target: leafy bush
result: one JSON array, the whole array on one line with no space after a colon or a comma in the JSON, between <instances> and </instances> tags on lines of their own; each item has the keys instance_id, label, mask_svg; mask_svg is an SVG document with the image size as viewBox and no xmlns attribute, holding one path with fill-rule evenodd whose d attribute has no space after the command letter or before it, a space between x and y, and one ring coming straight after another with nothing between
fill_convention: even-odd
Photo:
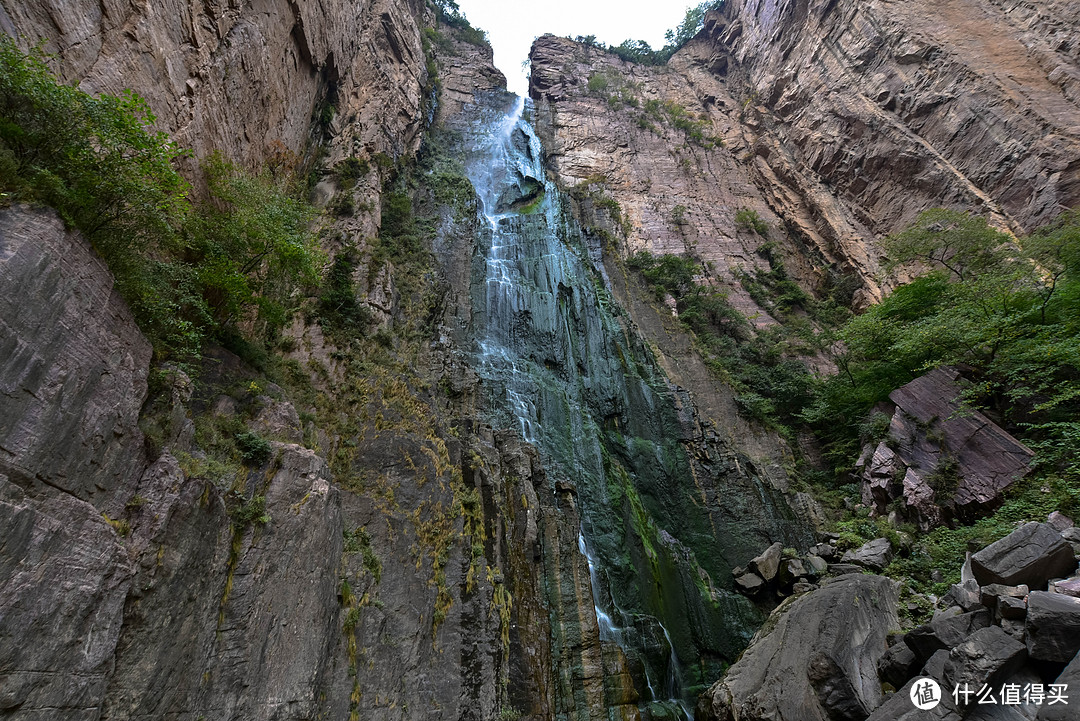
<instances>
[{"instance_id":1,"label":"leafy bush","mask_svg":"<svg viewBox=\"0 0 1080 721\"><path fill-rule=\"evenodd\" d=\"M665 63L703 28L705 14L710 10L720 6L723 0L707 0L687 9L683 19L676 28L667 30L665 34L666 45L659 50L655 50L644 40L626 40L617 46L610 46L603 48L626 61L649 65L661 65ZM580 40L592 39L591 45L596 45L594 35Z\"/></svg>"},{"instance_id":2,"label":"leafy bush","mask_svg":"<svg viewBox=\"0 0 1080 721\"><path fill-rule=\"evenodd\" d=\"M736 212L735 219L737 225L747 230L755 233L766 238L768 231L768 225L755 210L747 208L741 208Z\"/></svg>"},{"instance_id":3,"label":"leafy bush","mask_svg":"<svg viewBox=\"0 0 1080 721\"><path fill-rule=\"evenodd\" d=\"M186 363L197 358L208 335L232 336L239 321L258 321L269 334L285 323L292 288L315 279L320 261L306 224L314 217L309 206L294 198L301 188L269 171L249 175L214 155L203 164L210 196L193 203L189 187L173 166L186 153L163 133L150 130L156 121L145 102L135 94L90 96L74 87L57 82L39 51L24 54L8 38L0 39L0 169L0 190L5 200L36 202L53 207L67 224L81 230L112 271L117 287L158 356Z\"/></svg>"},{"instance_id":4,"label":"leafy bush","mask_svg":"<svg viewBox=\"0 0 1080 721\"><path fill-rule=\"evenodd\" d=\"M268 461L272 452L272 447L269 441L253 431L244 431L236 434L234 439L245 463L255 466L260 466Z\"/></svg>"},{"instance_id":5,"label":"leafy bush","mask_svg":"<svg viewBox=\"0 0 1080 721\"><path fill-rule=\"evenodd\" d=\"M313 207L296 198L296 190L285 180L273 177L268 171L255 175L243 172L218 154L213 154L203 164L210 196L198 205L186 228L189 259L195 264L204 297L217 324L223 326L243 318L249 309L255 309L258 318L274 328L284 325L288 317L287 301L290 289L300 285L316 285L320 266L320 255L308 227L314 216Z\"/></svg>"},{"instance_id":6,"label":"leafy bush","mask_svg":"<svg viewBox=\"0 0 1080 721\"><path fill-rule=\"evenodd\" d=\"M954 211L936 210L923 213L914 226L885 240L892 268L903 263L920 263L924 273L845 325L838 335L845 350L835 358L842 374L824 380L805 416L830 443L837 462L849 463L856 451L857 426L874 404L886 398L891 391L935 367L948 364L963 366L971 383L967 400L993 414L1007 429L1041 448L1044 462L1065 470L1068 454L1079 450L1072 424L1080 411L1080 236L1080 215L1075 211L1064 214L1054 223L1018 241L990 227L985 220Z\"/></svg>"},{"instance_id":7,"label":"leafy bush","mask_svg":"<svg viewBox=\"0 0 1080 721\"><path fill-rule=\"evenodd\" d=\"M183 251L180 230L187 212L187 184L175 170L174 161L185 153L163 134L150 131L155 119L144 101L132 93L94 97L56 80L39 51L24 55L6 36L0 39L0 166L0 187L7 200L37 202L53 207L67 224L81 230L113 271L119 292L127 300L141 326L158 349L188 357L198 351L202 338L200 330L206 319L192 269L163 261Z\"/></svg>"},{"instance_id":8,"label":"leafy bush","mask_svg":"<svg viewBox=\"0 0 1080 721\"><path fill-rule=\"evenodd\" d=\"M264 495L257 495L245 502L242 496L235 495L238 502L230 513L230 517L237 528L243 529L255 523L262 525L268 524L272 519L266 511L266 500Z\"/></svg>"},{"instance_id":9,"label":"leafy bush","mask_svg":"<svg viewBox=\"0 0 1080 721\"><path fill-rule=\"evenodd\" d=\"M337 254L327 275L323 292L319 299L318 319L323 328L340 344L347 345L347 340L359 337L366 333L371 321L371 314L366 304L358 301L353 282L353 274L359 262L359 253L354 247L346 247Z\"/></svg>"}]
</instances>

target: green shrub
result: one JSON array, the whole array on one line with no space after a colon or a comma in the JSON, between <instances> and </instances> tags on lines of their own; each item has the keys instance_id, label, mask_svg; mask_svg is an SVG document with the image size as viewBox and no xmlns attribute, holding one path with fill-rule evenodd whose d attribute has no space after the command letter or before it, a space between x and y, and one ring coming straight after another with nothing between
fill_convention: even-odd
<instances>
[{"instance_id":1,"label":"green shrub","mask_svg":"<svg viewBox=\"0 0 1080 721\"><path fill-rule=\"evenodd\" d=\"M261 525L267 525L272 519L266 511L266 500L264 495L257 495L245 502L241 495L235 492L231 495L236 505L230 513L233 524L240 529L246 528L254 523Z\"/></svg>"},{"instance_id":2,"label":"green shrub","mask_svg":"<svg viewBox=\"0 0 1080 721\"><path fill-rule=\"evenodd\" d=\"M357 295L353 280L353 274L359 262L359 253L354 247L348 246L340 251L334 259L323 285L323 291L319 298L318 315L318 322L332 338L344 345L351 339L361 337L366 333L371 321L371 314L366 303L357 300Z\"/></svg>"},{"instance_id":3,"label":"green shrub","mask_svg":"<svg viewBox=\"0 0 1080 721\"><path fill-rule=\"evenodd\" d=\"M236 434L234 439L244 461L247 465L260 466L268 461L272 453L272 447L269 441L253 431L244 431Z\"/></svg>"},{"instance_id":4,"label":"green shrub","mask_svg":"<svg viewBox=\"0 0 1080 721\"><path fill-rule=\"evenodd\" d=\"M766 238L768 231L768 225L755 210L747 208L741 208L736 212L735 221L738 226L755 233Z\"/></svg>"},{"instance_id":5,"label":"green shrub","mask_svg":"<svg viewBox=\"0 0 1080 721\"><path fill-rule=\"evenodd\" d=\"M246 174L216 154L203 163L209 195L193 203L187 184L174 167L175 161L186 154L163 133L151 131L155 119L145 102L135 94L92 96L56 81L39 52L22 54L7 37L0 40L0 176L0 188L6 199L41 203L54 207L66 223L81 230L110 268L119 291L152 344L159 360L169 358L184 364L196 359L207 336L225 334L241 321L254 321L270 336L287 321L294 286L315 280L320 260L307 226L314 214L309 206L295 198L301 190L293 181L267 172Z\"/></svg>"}]
</instances>

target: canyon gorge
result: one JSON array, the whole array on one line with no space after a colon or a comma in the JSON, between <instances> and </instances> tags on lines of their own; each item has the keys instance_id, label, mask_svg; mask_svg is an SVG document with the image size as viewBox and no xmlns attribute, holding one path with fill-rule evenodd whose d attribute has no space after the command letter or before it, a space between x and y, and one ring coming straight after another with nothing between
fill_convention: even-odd
<instances>
[{"instance_id":1,"label":"canyon gorge","mask_svg":"<svg viewBox=\"0 0 1080 721\"><path fill-rule=\"evenodd\" d=\"M75 2L0 0L0 25L12 54L38 48L55 77L93 96L141 95L157 130L186 150L172 161L194 197L216 192L214 162L300 187L320 273L280 293L285 313L274 326L253 310L219 314L195 357L161 344L142 320L152 299L122 295L116 267L86 229L36 197L10 188L0 198L0 715L12 721L417 719L888 719L921 664L976 637L1013 633L999 612L1029 586L1028 666L1011 650L1009 674L1073 675L1080 704L1080 665L1032 628L1038 603L1057 604L1077 566L1071 525L1029 516L959 552L980 557L1023 530L1053 562L1031 577L992 576L981 565L933 569L950 595L904 590L875 566L838 518L894 519L890 543L912 556L913 534L986 518L1037 454L1006 433L1022 426L991 406L953 421L966 367L907 378L872 407L893 435L860 436L835 494L822 493L829 445L783 404L806 388L781 386L769 397L723 350L779 337L771 363L798 379L845 373L828 318L868 311L919 275L919 266L892 263L883 240L936 208L972 213L1011 239L1027 237L1080 204L1080 4L1063 0L725 0L707 9L697 33L662 64L636 63L589 39L539 35L530 50L529 98L511 95L483 36L450 3L419 0L248 0ZM971 621L954 641L918 650L937 605ZM951 457L980 431L979 456L1010 455L1016 466ZM878 670L907 646L916 649L905 675ZM814 663L770 667L778 646ZM793 328L827 341L797 353ZM940 478L947 461L959 467L950 489ZM969 668L956 659L942 673L954 680ZM932 486L934 503L909 497ZM939 719L966 715L943 704Z\"/></svg>"}]
</instances>

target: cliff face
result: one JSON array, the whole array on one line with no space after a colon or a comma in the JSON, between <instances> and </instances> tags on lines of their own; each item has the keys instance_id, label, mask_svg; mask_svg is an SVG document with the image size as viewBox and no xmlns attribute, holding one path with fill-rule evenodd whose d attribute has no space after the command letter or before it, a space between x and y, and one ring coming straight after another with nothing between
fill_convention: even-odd
<instances>
[{"instance_id":1,"label":"cliff face","mask_svg":"<svg viewBox=\"0 0 1080 721\"><path fill-rule=\"evenodd\" d=\"M67 81L77 81L86 92L115 94L132 88L146 99L162 127L201 158L215 149L246 165L261 163L280 151L304 152L316 119L344 143L397 157L415 148L421 121L421 92L426 71L418 26L424 3L404 0L301 2L278 0L242 3L224 1L147 3L131 2L24 2L5 0L0 5L0 29L29 46L43 40L43 50L57 55L57 72Z\"/></svg>"},{"instance_id":2,"label":"cliff face","mask_svg":"<svg viewBox=\"0 0 1080 721\"><path fill-rule=\"evenodd\" d=\"M862 280L862 303L880 295L875 238L932 204L984 208L1009 227L1030 227L1077 200L1077 9L1068 3L947 3L952 28L928 27L913 3L727 3L665 68L634 67L594 49L545 35L532 50L536 125L558 183L576 187L596 233L583 233L541 171L495 193L513 212L487 217L472 189L461 198L440 179L466 180L439 151L478 130L462 110L505 110L490 51L437 22L429 5L411 0L112 3L0 2L0 29L55 52L61 76L97 93L132 88L147 98L162 127L201 158L217 150L244 164L362 161L372 169L349 182L328 171L314 189L318 202L349 210L322 218L326 251L360 249L349 281L375 322L369 337L342 342L308 317L296 317L281 347L279 386L221 349L210 352L195 381L175 368L150 368L151 351L87 242L42 209L0 209L0 586L0 715L16 719L175 719L631 718L652 712L659 718L736 656L755 615L724 593L730 567L771 541L800 545L816 506L788 487L780 440L743 419L670 315L656 311L600 241L599 231L626 238L620 252L697 253L740 310L762 326L773 321L739 285L739 273L770 267L761 245L773 244L795 280L818 290L847 272ZM372 253L389 165L413 154L437 166L407 189L435 230L429 266L397 265ZM584 431L548 438L545 457L521 438L494 377L483 377L482 330L497 321L536 384L534 420ZM484 258L500 224L534 249L517 261L530 280L504 304L485 302L486 269L510 267L506 257ZM267 457L220 471L205 450L250 429L272 441ZM514 167L541 165L530 138L512 136ZM757 210L766 231L735 222L739 209Z\"/></svg>"},{"instance_id":3,"label":"cliff face","mask_svg":"<svg viewBox=\"0 0 1080 721\"><path fill-rule=\"evenodd\" d=\"M211 352L195 381L174 368L155 368L148 396L151 351L90 245L47 211L17 206L0 210L0 341L3 381L0 391L0 520L5 530L0 559L0 714L15 719L126 719L492 718L511 706L544 718L551 701L549 635L536 547L544 474L534 449L475 420L463 421L431 389L453 358L449 349L420 353L415 368L374 373L300 318L291 330L297 386L281 389L221 349ZM434 71L447 83L443 115L453 114L478 90L503 84L487 49L463 42L447 27L438 48L425 47L421 28L436 23L426 5L404 2L211 4L66 6L5 2L0 17L5 30L59 53L62 75L97 93L131 88L146 97L164 129L201 157L215 151L248 165L295 161L322 144L327 167L347 157L396 159L415 152L434 112ZM329 173L315 193L325 201L346 193L360 202L356 214L326 221L333 240L366 248L377 229L385 168L379 166L346 190ZM204 452L212 439L247 428L273 441L268 455L222 474ZM388 329L404 315L391 263L354 277ZM473 246L459 245L467 264ZM436 326L453 320L433 312Z\"/></svg>"},{"instance_id":4,"label":"cliff face","mask_svg":"<svg viewBox=\"0 0 1080 721\"><path fill-rule=\"evenodd\" d=\"M627 240L628 251L680 252L694 247L722 284L733 286L731 268L750 270L765 264L753 251L764 239L736 226L734 215L740 207L752 208L772 227L768 239L779 242L790 272L810 288L824 281L824 260L858 276L865 287L863 301L880 296L879 257L873 240L904 225L927 207L948 206L991 215L1002 227L1029 230L1080 202L1079 49L1069 30L1077 24L1076 4L966 1L942 3L748 2L732 0L707 16L704 30L663 67L633 66L591 48L546 35L534 45L531 95L547 104L553 167L569 186L598 173L607 177L610 194L627 210L632 225ZM734 287L737 308L754 311L753 303ZM709 138L723 139L723 147L710 147Z\"/></svg>"}]
</instances>

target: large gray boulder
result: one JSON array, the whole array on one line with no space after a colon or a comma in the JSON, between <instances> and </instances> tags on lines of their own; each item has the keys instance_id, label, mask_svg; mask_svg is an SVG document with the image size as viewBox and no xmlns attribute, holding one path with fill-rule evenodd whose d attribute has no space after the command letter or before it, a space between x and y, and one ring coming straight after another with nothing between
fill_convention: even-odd
<instances>
[{"instance_id":1,"label":"large gray boulder","mask_svg":"<svg viewBox=\"0 0 1080 721\"><path fill-rule=\"evenodd\" d=\"M964 642L952 650L944 669L945 682L948 688L968 688L975 694L985 685L996 689L1007 679L1021 669L1027 659L1027 651L1024 645L996 625L976 631Z\"/></svg>"},{"instance_id":2,"label":"large gray boulder","mask_svg":"<svg viewBox=\"0 0 1080 721\"><path fill-rule=\"evenodd\" d=\"M940 617L911 631L904 636L904 641L918 657L923 663L936 652L943 649L952 649L964 642L974 631L991 625L991 615L985 608L971 612L947 617Z\"/></svg>"},{"instance_id":3,"label":"large gray boulder","mask_svg":"<svg viewBox=\"0 0 1080 721\"><path fill-rule=\"evenodd\" d=\"M981 585L1000 584L1013 586L1025 584L1032 588L1045 588L1049 579L1069 576L1078 566L1072 548L1062 537L1061 533L1048 524L1032 522L1022 526L1009 535L973 554L971 558L971 567L976 579Z\"/></svg>"},{"instance_id":4,"label":"large gray boulder","mask_svg":"<svg viewBox=\"0 0 1080 721\"><path fill-rule=\"evenodd\" d=\"M887 697L884 702L865 721L960 721L962 717L956 710L950 693L943 689L941 703L931 710L920 710L911 701L911 688L924 677L920 676L910 680L901 689Z\"/></svg>"},{"instance_id":5,"label":"large gray boulder","mask_svg":"<svg viewBox=\"0 0 1080 721\"><path fill-rule=\"evenodd\" d=\"M914 675L920 664L920 660L907 644L902 642L896 642L879 661L878 666L879 676L885 681L897 688L901 687Z\"/></svg>"},{"instance_id":6,"label":"large gray boulder","mask_svg":"<svg viewBox=\"0 0 1080 721\"><path fill-rule=\"evenodd\" d=\"M1026 641L1028 652L1033 659L1056 662L1069 662L1080 650L1080 599L1055 593L1041 592L1032 592L1028 597L1028 605L1026 621ZM1080 695L1080 687L1076 690Z\"/></svg>"},{"instance_id":7,"label":"large gray boulder","mask_svg":"<svg viewBox=\"0 0 1080 721\"><path fill-rule=\"evenodd\" d=\"M886 635L896 624L897 585L889 579L878 576L855 574L839 578L827 585L780 605L728 673L698 699L697 720L750 721L824 721L843 718L865 718L883 699L876 666L887 650Z\"/></svg>"},{"instance_id":8,"label":"large gray boulder","mask_svg":"<svg viewBox=\"0 0 1080 721\"><path fill-rule=\"evenodd\" d=\"M1046 705L1040 708L1037 717L1038 721L1074 721L1080 713L1077 709L1080 704L1080 654L1078 654L1052 683L1064 685L1068 688L1066 692L1069 697L1067 705L1061 704Z\"/></svg>"},{"instance_id":9,"label":"large gray boulder","mask_svg":"<svg viewBox=\"0 0 1080 721\"><path fill-rule=\"evenodd\" d=\"M783 547L782 543L778 542L772 545L763 552L748 563L748 569L757 575L767 583L772 581L777 575L782 555L782 551Z\"/></svg>"},{"instance_id":10,"label":"large gray boulder","mask_svg":"<svg viewBox=\"0 0 1080 721\"><path fill-rule=\"evenodd\" d=\"M857 549L846 552L840 560L844 563L849 563L881 572L893 558L893 550L888 538L877 538L864 544Z\"/></svg>"}]
</instances>

